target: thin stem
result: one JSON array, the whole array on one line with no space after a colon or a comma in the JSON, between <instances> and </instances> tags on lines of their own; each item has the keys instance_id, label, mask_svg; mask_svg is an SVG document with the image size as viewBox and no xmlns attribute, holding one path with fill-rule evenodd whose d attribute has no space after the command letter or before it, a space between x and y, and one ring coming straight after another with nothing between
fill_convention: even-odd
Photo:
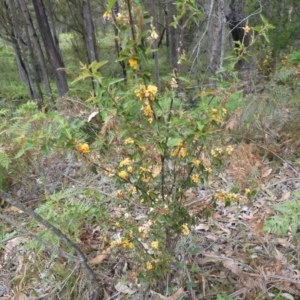
<instances>
[{"instance_id":1,"label":"thin stem","mask_svg":"<svg viewBox=\"0 0 300 300\"><path fill-rule=\"evenodd\" d=\"M37 221L57 236L62 240L75 251L80 258L79 262L86 273L91 282L95 287L97 290L98 282L94 273L92 269L88 266L85 255L84 254L79 247L70 240L66 235L61 232L61 230L56 227L39 215L34 211L28 208L19 201L15 199L11 198L9 194L0 189L0 197L10 204L16 207Z\"/></svg>"}]
</instances>

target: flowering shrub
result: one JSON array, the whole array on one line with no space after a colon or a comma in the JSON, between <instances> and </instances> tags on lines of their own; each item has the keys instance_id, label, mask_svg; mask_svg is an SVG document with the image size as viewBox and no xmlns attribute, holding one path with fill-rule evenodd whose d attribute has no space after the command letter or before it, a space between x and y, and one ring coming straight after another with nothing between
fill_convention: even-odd
<instances>
[{"instance_id":1,"label":"flowering shrub","mask_svg":"<svg viewBox=\"0 0 300 300\"><path fill-rule=\"evenodd\" d=\"M105 175L113 179L116 185L115 200L122 208L122 215L115 218L112 225L119 229L121 234L117 239L111 239L111 245L123 251L130 250L135 262L143 266L141 273L148 278L150 271L155 274L167 271L174 247L180 235L185 236L189 235L194 218L185 207L186 191L190 189L196 189L199 184L204 182L213 172L214 161L219 161L232 152L233 147L208 149L207 139L214 135L226 113L226 109L215 101L213 107L205 103L191 110L185 110L175 88L171 86L178 78L170 77L170 89L160 93L155 85L142 83L137 88L133 82L126 93L120 95L118 89L108 81L102 80L101 92L93 101L93 105L97 105L104 122L109 118L111 109L117 111L114 117L117 121L118 127L107 131L105 135L99 136L95 144L104 145L109 149L107 153L103 152L99 159L93 153L99 151L95 145L79 144L78 151L89 159L90 163L100 169L104 170ZM100 80L97 72L93 72L94 68L91 64L82 72L95 80ZM143 212L144 217L136 220L137 209Z\"/></svg>"},{"instance_id":2,"label":"flowering shrub","mask_svg":"<svg viewBox=\"0 0 300 300\"><path fill-rule=\"evenodd\" d=\"M101 129L101 133L93 145L79 144L78 150L98 171L102 170L116 185L115 197L117 206L122 207L122 214L115 217L112 221L112 226L118 230L119 236L111 238L111 246L122 251L130 251L132 259L138 266L140 278L150 279L156 274L162 275L169 271L171 261L175 259L173 255L177 239L189 235L194 219L184 205L188 190L195 189L213 174L214 162L222 159L231 153L233 148L229 146L225 149L217 148L210 150L206 140L213 136L219 128L227 111L216 96L213 102L204 100L196 107L190 110L186 110L177 90L180 79L176 71L169 79L169 84L164 91L159 91L157 86L151 82L151 78L142 69L143 62L147 59L148 50L141 45L140 38L146 34L150 35L148 40L150 49L154 40L158 37L155 33L155 28L152 23L147 33L135 32L136 39L130 43L130 47L122 41L124 46L119 59L127 63L128 78L123 90L119 80L106 79L101 76L101 66L106 62L95 62L88 66L82 66L82 72L75 81L90 78L99 83L99 88L95 97L88 100L96 106L106 130ZM121 23L128 19L123 13L123 18L118 18L116 26L120 27L120 41L123 31L133 30L129 22ZM113 120L117 126L107 126ZM136 15L137 20L142 20L144 16ZM143 10L135 9L138 14ZM137 216L139 210L142 217ZM100 150L102 155L96 155Z\"/></svg>"}]
</instances>

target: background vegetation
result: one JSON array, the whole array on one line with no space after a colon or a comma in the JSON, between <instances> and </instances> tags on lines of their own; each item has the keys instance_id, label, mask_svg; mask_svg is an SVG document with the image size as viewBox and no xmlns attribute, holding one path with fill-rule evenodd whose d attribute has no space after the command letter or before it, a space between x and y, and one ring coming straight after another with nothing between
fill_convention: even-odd
<instances>
[{"instance_id":1,"label":"background vegetation","mask_svg":"<svg viewBox=\"0 0 300 300\"><path fill-rule=\"evenodd\" d=\"M231 1L191 0L163 1L119 0L99 1L5 0L0 3L0 199L0 297L4 299L295 299L300 295L298 246L299 202L299 85L300 63L298 18L300 5L296 0L275 2L250 0Z\"/></svg>"}]
</instances>

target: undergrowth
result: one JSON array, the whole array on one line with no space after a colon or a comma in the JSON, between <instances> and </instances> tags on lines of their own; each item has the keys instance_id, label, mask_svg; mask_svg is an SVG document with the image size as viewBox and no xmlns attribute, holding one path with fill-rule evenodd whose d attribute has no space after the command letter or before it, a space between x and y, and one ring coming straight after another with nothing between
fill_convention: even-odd
<instances>
[{"instance_id":1,"label":"undergrowth","mask_svg":"<svg viewBox=\"0 0 300 300\"><path fill-rule=\"evenodd\" d=\"M13 210L11 216L0 213L0 218L10 226L10 230L5 228L0 240L2 244L15 237L15 243L25 244L26 253L20 256L17 250L11 251L34 269L21 268L24 281L17 276L12 280L15 295L25 294L38 283L49 290L49 299L57 296L81 299L112 297L115 291L129 295L137 293L144 298L155 289L159 293L175 298L185 294L197 299L197 295L204 295L207 285L196 260L205 245L198 243L192 233L199 218L211 219L219 202L225 208L237 203L242 193L244 199L253 200L257 193L256 189L264 180L266 172L259 148L254 142L261 139L264 147L270 143L269 135L281 139L280 131L288 124L289 116L278 119L278 114L287 104L281 100L293 101L298 78L298 67L285 66L267 85L263 95L250 95L239 120L226 119L229 111L235 111L240 104L237 77L231 77L235 61L224 72L230 78L226 82L220 76L216 90L198 91L196 97L200 99L198 106L187 107L180 97L179 83L184 84L187 80L176 72L169 75L166 90L159 91L147 69L143 69L152 53L152 46L156 38L154 26L150 26L151 30L145 31L140 28L135 40L128 43L124 40L120 59L127 65L128 81L106 77L101 73L107 62L103 61L81 66L81 72L73 83L92 81L98 84L97 92L84 102L67 97L61 98L58 106L61 111L36 112L36 105L33 101L22 105L15 111L1 109L0 140L0 183L1 197L18 210ZM281 215L272 217L265 224L266 231L284 234L291 228L294 235L297 231L299 218L297 201L289 201L275 208ZM227 190L219 190L209 197L209 203L200 210L187 209L191 202L191 194L199 193L199 187L205 187L221 176L225 168L237 184ZM32 188L40 186L38 202L24 204L18 191L14 190L11 181L21 190L24 178L29 182L33 177ZM224 260L208 253L209 264L215 260L241 278L247 278L244 271L230 259ZM125 23L120 19L117 24L120 36L128 36L136 23ZM190 21L197 18L197 9L189 1L187 6L177 7L192 15ZM144 9L137 9L137 13L132 22L152 22L142 13ZM230 136L222 135L223 131L234 130L237 123L243 125ZM239 137L248 135L244 143L232 145ZM264 35L267 27L256 28L257 36ZM56 286L49 285L48 279L56 275ZM147 45L141 46L141 39L148 35ZM233 299L220 293L216 299ZM4 267L9 268L12 261L6 260ZM253 282L248 294L257 287ZM17 238L17 233L24 235L25 239ZM174 22L174 27L180 20L181 14ZM31 291L32 295L38 295L38 291ZM222 290L224 283L216 286ZM291 81L291 76L295 76L297 80ZM252 133L259 129L257 136ZM47 268L42 267L46 260Z\"/></svg>"}]
</instances>

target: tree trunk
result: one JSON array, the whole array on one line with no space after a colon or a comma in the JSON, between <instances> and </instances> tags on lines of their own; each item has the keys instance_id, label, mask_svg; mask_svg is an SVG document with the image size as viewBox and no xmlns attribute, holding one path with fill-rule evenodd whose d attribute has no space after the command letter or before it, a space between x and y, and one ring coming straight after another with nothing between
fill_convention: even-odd
<instances>
[{"instance_id":1,"label":"tree trunk","mask_svg":"<svg viewBox=\"0 0 300 300\"><path fill-rule=\"evenodd\" d=\"M83 0L82 6L83 6L82 14L83 24L83 36L86 46L89 64L93 62L98 60L98 55L97 51L95 34L94 29L94 25L92 19L91 11L90 0ZM93 80L92 81L92 85L94 92L98 87L97 83Z\"/></svg>"},{"instance_id":2,"label":"tree trunk","mask_svg":"<svg viewBox=\"0 0 300 300\"><path fill-rule=\"evenodd\" d=\"M152 47L154 51L154 70L156 85L158 88L159 91L160 89L160 81L159 66L158 47L158 40L153 40L153 44ZM152 11L153 21L153 25L155 29L155 27L157 23L157 15L155 2L153 1L151 5Z\"/></svg>"},{"instance_id":3,"label":"tree trunk","mask_svg":"<svg viewBox=\"0 0 300 300\"><path fill-rule=\"evenodd\" d=\"M52 106L55 106L55 103L53 97L49 79L47 72L46 64L43 52L36 32L30 15L26 4L24 0L18 0L26 22L28 29L30 35L37 53L39 66L40 66L42 74L42 77L44 84L46 92L48 98L52 104Z\"/></svg>"},{"instance_id":4,"label":"tree trunk","mask_svg":"<svg viewBox=\"0 0 300 300\"><path fill-rule=\"evenodd\" d=\"M23 14L25 21L23 28L25 29L26 38L26 42L29 56L31 64L31 69L34 77L34 81L36 89L37 98L34 99L37 101L37 110L41 110L43 106L43 96L42 91L40 85L40 78L37 67L36 60L32 44L31 36L29 32L29 28L27 20ZM15 0L15 6L16 8L20 8L23 13L22 7L23 9L24 7L25 6L21 7L21 4L26 4L21 2L23 1Z\"/></svg>"},{"instance_id":5,"label":"tree trunk","mask_svg":"<svg viewBox=\"0 0 300 300\"><path fill-rule=\"evenodd\" d=\"M112 15L114 19L114 33L116 38L119 34L119 31L117 26L117 22L116 18L118 13L119 13L119 4L118 0L115 3L114 7L112 10ZM127 79L127 75L126 66L124 61L119 61L120 65L121 65L123 77L126 83ZM122 51L122 49L117 38L114 39L115 43L115 46L118 58L120 55L120 51Z\"/></svg>"},{"instance_id":6,"label":"tree trunk","mask_svg":"<svg viewBox=\"0 0 300 300\"><path fill-rule=\"evenodd\" d=\"M207 29L207 47L208 69L214 77L216 73L223 63L223 58L225 38L224 37L225 23L224 0L214 1L216 0L206 0L207 22L208 22ZM210 83L212 88L215 88L216 84L216 80L211 78Z\"/></svg>"},{"instance_id":7,"label":"tree trunk","mask_svg":"<svg viewBox=\"0 0 300 300\"><path fill-rule=\"evenodd\" d=\"M172 3L168 3L167 5L168 17L169 37L169 55L172 66L176 71L177 73L178 65L178 59L179 61L178 52L178 45L179 47L178 38L179 40L178 33L178 29L173 27L174 26L170 26L170 24L173 20L173 16L176 16L177 14L176 6Z\"/></svg>"},{"instance_id":8,"label":"tree trunk","mask_svg":"<svg viewBox=\"0 0 300 300\"><path fill-rule=\"evenodd\" d=\"M42 38L47 55L48 59L50 63L55 80L59 95L60 96L64 96L68 91L68 85L65 72L61 69L65 67L64 66L62 58L56 47L53 39L48 21L46 14L44 5L42 0L32 0L36 16L37 22Z\"/></svg>"},{"instance_id":9,"label":"tree trunk","mask_svg":"<svg viewBox=\"0 0 300 300\"><path fill-rule=\"evenodd\" d=\"M86 45L88 50L89 62L91 63L98 60L98 56L96 42L95 34L94 29L94 25L92 20L91 11L90 0L83 0L83 17L84 33Z\"/></svg>"},{"instance_id":10,"label":"tree trunk","mask_svg":"<svg viewBox=\"0 0 300 300\"><path fill-rule=\"evenodd\" d=\"M12 24L14 25L11 29L11 37L15 47L14 48L16 52L16 54L26 75L27 83L30 97L34 100L39 98L39 97L35 89L33 81L31 77L31 73L30 68L26 54L25 43L19 34L21 32L19 24L19 21L16 12L17 12L15 4L13 1L8 1L7 11L10 10L12 17Z\"/></svg>"},{"instance_id":11,"label":"tree trunk","mask_svg":"<svg viewBox=\"0 0 300 300\"><path fill-rule=\"evenodd\" d=\"M46 0L46 4L45 8L49 19L49 23L51 30L53 38L54 43L56 48L56 51L61 54L60 48L59 45L59 41L58 37L54 20L52 10L52 5L50 0Z\"/></svg>"},{"instance_id":12,"label":"tree trunk","mask_svg":"<svg viewBox=\"0 0 300 300\"><path fill-rule=\"evenodd\" d=\"M229 24L231 30L231 34L236 48L238 45L242 45L243 48L247 48L247 52L249 49L250 39L250 35L246 33L243 28L246 26L245 18L243 12L242 12L244 8L245 4L245 0L240 0L237 4L235 0L231 0L230 4L226 10L226 18ZM252 82L251 75L253 67L253 63L252 59L248 57L246 59L242 54L241 57L238 61L236 65L236 69L238 70L240 79L245 82L244 87L245 85L244 92L247 93L251 92L253 83Z\"/></svg>"}]
</instances>

